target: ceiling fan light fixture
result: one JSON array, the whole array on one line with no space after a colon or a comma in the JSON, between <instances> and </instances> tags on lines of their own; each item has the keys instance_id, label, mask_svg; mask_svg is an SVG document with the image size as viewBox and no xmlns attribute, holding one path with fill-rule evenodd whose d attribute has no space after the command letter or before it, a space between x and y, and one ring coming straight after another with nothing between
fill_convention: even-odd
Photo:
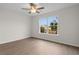
<instances>
[{"instance_id":1,"label":"ceiling fan light fixture","mask_svg":"<svg viewBox=\"0 0 79 59\"><path fill-rule=\"evenodd\" d=\"M30 8L22 8L22 9L30 11L29 12L29 14L34 13L40 13L40 10L43 9L44 9L44 7L40 7L37 5L33 3L29 3Z\"/></svg>"},{"instance_id":2,"label":"ceiling fan light fixture","mask_svg":"<svg viewBox=\"0 0 79 59\"><path fill-rule=\"evenodd\" d=\"M31 13L36 13L36 10L31 10Z\"/></svg>"},{"instance_id":3,"label":"ceiling fan light fixture","mask_svg":"<svg viewBox=\"0 0 79 59\"><path fill-rule=\"evenodd\" d=\"M32 12L30 13L36 13L36 10L33 6L30 11Z\"/></svg>"}]
</instances>

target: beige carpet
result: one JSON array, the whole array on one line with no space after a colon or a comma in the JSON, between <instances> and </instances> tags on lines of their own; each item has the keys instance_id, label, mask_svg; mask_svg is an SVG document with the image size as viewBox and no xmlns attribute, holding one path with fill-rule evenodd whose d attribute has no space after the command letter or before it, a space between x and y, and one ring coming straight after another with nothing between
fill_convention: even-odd
<instances>
[{"instance_id":1,"label":"beige carpet","mask_svg":"<svg viewBox=\"0 0 79 59\"><path fill-rule=\"evenodd\" d=\"M35 38L29 38L21 40L8 43L4 44L1 44L0 47L0 54L3 55L31 55L29 54L34 55L51 55L49 54L54 55L72 55L79 54L79 48L74 47L60 44L55 43L43 40L42 40Z\"/></svg>"}]
</instances>

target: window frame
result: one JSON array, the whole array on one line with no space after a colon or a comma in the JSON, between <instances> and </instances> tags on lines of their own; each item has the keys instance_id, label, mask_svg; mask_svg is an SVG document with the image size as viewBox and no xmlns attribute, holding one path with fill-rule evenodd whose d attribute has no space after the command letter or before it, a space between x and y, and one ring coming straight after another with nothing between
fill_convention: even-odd
<instances>
[{"instance_id":1,"label":"window frame","mask_svg":"<svg viewBox=\"0 0 79 59\"><path fill-rule=\"evenodd\" d=\"M49 34L48 31L48 26L49 28L48 23L48 17L44 17L42 18L46 18L47 22L47 30L46 28L47 32L45 33L41 33L40 30L40 23L39 26L39 34L43 34L50 35L58 35L56 36L60 35L58 33L59 33L58 28L59 30L58 26L59 28L59 22L57 22L58 24L57 25L57 34L53 34L55 33ZM59 17L57 16L48 16L51 17L56 17L58 21L59 21ZM39 18L39 20L40 20L40 19ZM38 22L39 22L39 21L38 20Z\"/></svg>"}]
</instances>

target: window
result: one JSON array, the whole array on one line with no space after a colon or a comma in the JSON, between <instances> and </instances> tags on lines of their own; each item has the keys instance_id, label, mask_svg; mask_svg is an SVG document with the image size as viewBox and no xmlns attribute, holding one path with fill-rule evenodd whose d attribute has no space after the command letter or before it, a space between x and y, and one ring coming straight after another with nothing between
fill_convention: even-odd
<instances>
[{"instance_id":1,"label":"window","mask_svg":"<svg viewBox=\"0 0 79 59\"><path fill-rule=\"evenodd\" d=\"M46 18L43 18L39 19L39 29L40 33L44 33L53 34L57 34L57 29L58 21L58 17L54 16Z\"/></svg>"}]
</instances>

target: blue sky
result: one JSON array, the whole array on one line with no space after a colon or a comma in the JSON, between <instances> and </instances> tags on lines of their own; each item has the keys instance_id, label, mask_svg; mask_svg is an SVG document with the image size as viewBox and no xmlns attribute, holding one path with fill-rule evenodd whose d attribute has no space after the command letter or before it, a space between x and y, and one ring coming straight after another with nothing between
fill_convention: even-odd
<instances>
[{"instance_id":1,"label":"blue sky","mask_svg":"<svg viewBox=\"0 0 79 59\"><path fill-rule=\"evenodd\" d=\"M39 19L39 25L48 25L46 24L51 25L49 24L55 20L58 22L58 20L56 16L50 16L52 17L43 18Z\"/></svg>"},{"instance_id":2,"label":"blue sky","mask_svg":"<svg viewBox=\"0 0 79 59\"><path fill-rule=\"evenodd\" d=\"M39 24L42 25L47 25L47 20L45 18L41 18L40 20L39 18Z\"/></svg>"}]
</instances>

